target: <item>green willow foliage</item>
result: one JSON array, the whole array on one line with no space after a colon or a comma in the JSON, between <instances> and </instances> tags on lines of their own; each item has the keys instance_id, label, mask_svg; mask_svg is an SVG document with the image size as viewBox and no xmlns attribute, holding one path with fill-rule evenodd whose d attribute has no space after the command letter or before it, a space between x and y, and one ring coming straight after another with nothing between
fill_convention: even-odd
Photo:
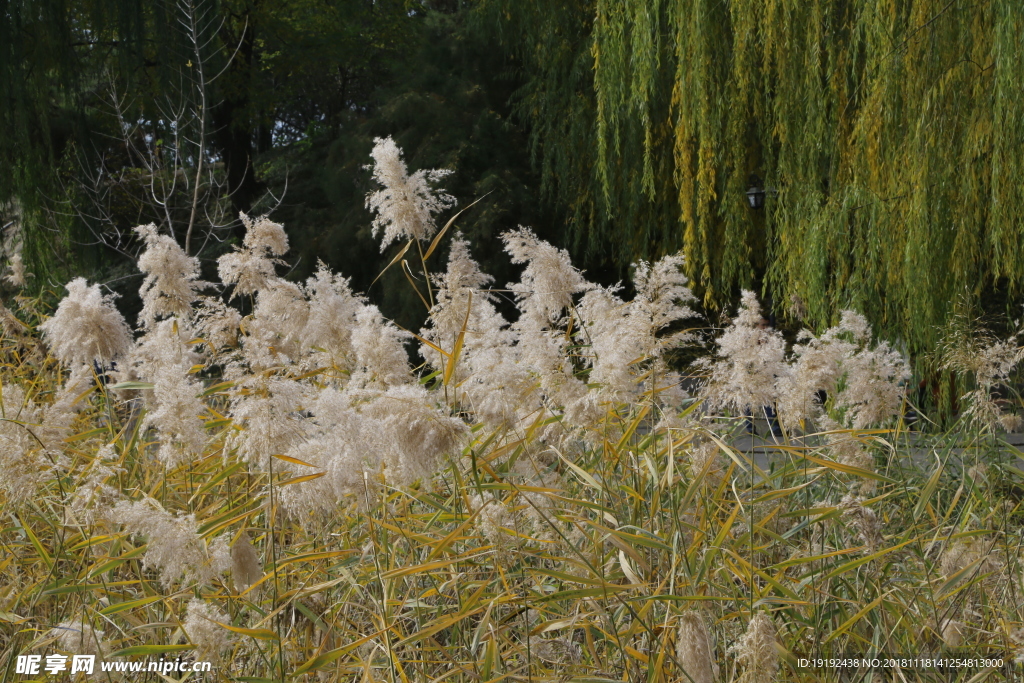
<instances>
[{"instance_id":1,"label":"green willow foliage","mask_svg":"<svg viewBox=\"0 0 1024 683\"><path fill-rule=\"evenodd\" d=\"M830 323L840 307L855 307L917 351L929 348L957 298L1017 297L1024 274L1022 155L1024 144L1024 53L1019 49L1024 25L1017 3L1001 0L970 3L959 0L730 0L598 0L571 3L546 18L534 3L482 2L505 27L522 65L525 84L520 93L520 114L533 125L534 142L549 182L575 213L577 234L591 244L632 256L682 247L708 304L725 304L740 287L761 280L781 314L798 298L814 324ZM764 212L751 212L743 197L752 173L778 192L768 197Z\"/></svg>"}]
</instances>

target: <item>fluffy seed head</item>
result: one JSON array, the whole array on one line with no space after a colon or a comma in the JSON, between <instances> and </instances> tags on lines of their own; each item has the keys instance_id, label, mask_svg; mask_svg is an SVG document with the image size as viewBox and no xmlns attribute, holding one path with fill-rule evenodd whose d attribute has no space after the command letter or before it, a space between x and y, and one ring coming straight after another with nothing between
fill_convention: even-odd
<instances>
[{"instance_id":1,"label":"fluffy seed head","mask_svg":"<svg viewBox=\"0 0 1024 683\"><path fill-rule=\"evenodd\" d=\"M765 327L759 303L753 292L744 290L742 294L742 301L737 316L717 341L720 360L710 364L711 378L702 392L712 406L731 407L738 412L774 404L778 397L777 378L787 375L788 368L784 360L785 342L779 331Z\"/></svg>"},{"instance_id":2,"label":"fluffy seed head","mask_svg":"<svg viewBox=\"0 0 1024 683\"><path fill-rule=\"evenodd\" d=\"M9 272L4 276L4 280L9 284L18 288L22 288L26 286L26 277L25 266L20 252L12 254L9 258Z\"/></svg>"},{"instance_id":3,"label":"fluffy seed head","mask_svg":"<svg viewBox=\"0 0 1024 683\"><path fill-rule=\"evenodd\" d=\"M194 515L174 515L167 511L155 500L148 498L138 501L123 501L114 506L110 518L113 522L121 524L130 534L147 538L147 549L144 559L144 564L159 570L163 584L169 589L178 579L183 579L185 584L207 584L223 571L229 568L231 563L229 551L222 538L208 546L196 532L196 523Z\"/></svg>"},{"instance_id":4,"label":"fluffy seed head","mask_svg":"<svg viewBox=\"0 0 1024 683\"><path fill-rule=\"evenodd\" d=\"M176 320L168 319L157 323L140 341L135 350L136 361L135 368L141 379L155 385L147 397L150 409L144 420L144 427L157 427L161 444L157 456L171 469L182 462L190 461L201 454L207 441L202 417L208 409L199 396L203 390L202 384L190 373L195 360L190 347L182 336Z\"/></svg>"},{"instance_id":5,"label":"fluffy seed head","mask_svg":"<svg viewBox=\"0 0 1024 683\"><path fill-rule=\"evenodd\" d=\"M356 315L356 327L353 329L351 339L358 366L358 374L360 381L376 385L391 386L408 382L411 376L408 365L408 356L402 342L411 336L383 318L377 306L367 305L361 308Z\"/></svg>"},{"instance_id":6,"label":"fluffy seed head","mask_svg":"<svg viewBox=\"0 0 1024 683\"><path fill-rule=\"evenodd\" d=\"M258 581L263 575L262 567L256 550L253 545L247 531L243 531L231 547L231 559L232 563L231 570L233 584L236 592L241 592L248 588Z\"/></svg>"},{"instance_id":7,"label":"fluffy seed head","mask_svg":"<svg viewBox=\"0 0 1024 683\"><path fill-rule=\"evenodd\" d=\"M882 532L882 524L877 515L873 510L864 506L863 501L852 495L848 495L840 502L839 507L844 510L843 514L845 518L851 519L856 530L858 539L867 547L867 552L872 553L876 551L883 541Z\"/></svg>"},{"instance_id":8,"label":"fluffy seed head","mask_svg":"<svg viewBox=\"0 0 1024 683\"><path fill-rule=\"evenodd\" d=\"M39 326L53 354L66 366L89 365L97 362L105 365L125 354L132 345L132 335L124 319L113 305L113 295L103 295L98 284L90 287L84 278L76 278L67 284L68 295L61 301L54 316Z\"/></svg>"},{"instance_id":9,"label":"fluffy seed head","mask_svg":"<svg viewBox=\"0 0 1024 683\"><path fill-rule=\"evenodd\" d=\"M744 670L737 683L774 683L779 667L779 657L775 645L777 638L776 627L771 617L761 611L753 617L745 633L733 648L737 662Z\"/></svg>"},{"instance_id":10,"label":"fluffy seed head","mask_svg":"<svg viewBox=\"0 0 1024 683\"><path fill-rule=\"evenodd\" d=\"M213 297L202 297L197 308L198 321L195 325L197 332L207 343L211 351L217 351L226 347L236 346L242 317L236 309Z\"/></svg>"},{"instance_id":11,"label":"fluffy seed head","mask_svg":"<svg viewBox=\"0 0 1024 683\"><path fill-rule=\"evenodd\" d=\"M269 220L266 216L250 217L243 212L240 217L246 229L246 234L243 240L243 246L256 252L265 253L275 256L281 256L289 250L289 242L285 231L282 225Z\"/></svg>"},{"instance_id":12,"label":"fluffy seed head","mask_svg":"<svg viewBox=\"0 0 1024 683\"><path fill-rule=\"evenodd\" d=\"M537 315L544 320L554 322L561 318L563 311L572 305L572 295L592 289L594 285L586 281L580 272L572 265L568 252L539 239L531 229L520 226L517 230L505 232L501 236L513 264L527 264L519 282L508 285L514 291L524 313Z\"/></svg>"},{"instance_id":13,"label":"fluffy seed head","mask_svg":"<svg viewBox=\"0 0 1024 683\"><path fill-rule=\"evenodd\" d=\"M49 633L57 638L57 644L60 650L77 655L89 655L99 658L105 657L110 651L109 643L103 639L104 632L95 629L82 617L60 623L54 628Z\"/></svg>"},{"instance_id":14,"label":"fluffy seed head","mask_svg":"<svg viewBox=\"0 0 1024 683\"><path fill-rule=\"evenodd\" d=\"M679 629L677 634L676 655L680 665L689 679L695 683L715 683L718 678L718 667L714 658L711 638L701 613L695 610L690 610L681 615L679 619Z\"/></svg>"},{"instance_id":15,"label":"fluffy seed head","mask_svg":"<svg viewBox=\"0 0 1024 683\"><path fill-rule=\"evenodd\" d=\"M239 215L246 229L242 248L218 258L218 273L222 283L235 285L232 296L251 294L263 289L275 276L274 266L280 261L272 257L284 254L288 249L288 238L282 226L269 220L266 216L251 218L243 213Z\"/></svg>"},{"instance_id":16,"label":"fluffy seed head","mask_svg":"<svg viewBox=\"0 0 1024 683\"><path fill-rule=\"evenodd\" d=\"M193 598L188 604L186 618L182 626L190 642L196 646L195 657L197 661L213 661L220 662L222 654L233 646L234 638L232 633L219 624L230 624L230 617L214 605L199 598Z\"/></svg>"},{"instance_id":17,"label":"fluffy seed head","mask_svg":"<svg viewBox=\"0 0 1024 683\"><path fill-rule=\"evenodd\" d=\"M372 422L367 425L386 437L380 445L386 467L386 476L390 482L399 486L408 486L421 479L426 480L435 472L438 463L443 456L460 452L467 429L466 425L457 418L447 416L432 406L428 393L419 384L405 384L392 387L362 408L361 413Z\"/></svg>"},{"instance_id":18,"label":"fluffy seed head","mask_svg":"<svg viewBox=\"0 0 1024 683\"><path fill-rule=\"evenodd\" d=\"M112 445L108 444L101 448L68 501L68 509L72 518L82 525L91 525L106 517L109 511L122 495L120 489L108 483L119 472L124 471L116 465L117 456Z\"/></svg>"},{"instance_id":19,"label":"fluffy seed head","mask_svg":"<svg viewBox=\"0 0 1024 683\"><path fill-rule=\"evenodd\" d=\"M159 234L153 223L135 228L135 232L144 240L146 248L139 256L138 267L146 276L140 290L143 306L139 319L142 326L149 329L158 318L172 315L184 320L192 316L192 305L196 298L196 291L206 283L199 281L199 260L186 254L172 237Z\"/></svg>"},{"instance_id":20,"label":"fluffy seed head","mask_svg":"<svg viewBox=\"0 0 1024 683\"><path fill-rule=\"evenodd\" d=\"M940 629L942 639L946 646L950 648L957 648L962 646L965 640L966 626L963 622L951 619L944 620Z\"/></svg>"},{"instance_id":21,"label":"fluffy seed head","mask_svg":"<svg viewBox=\"0 0 1024 683\"><path fill-rule=\"evenodd\" d=\"M308 319L301 335L301 343L304 350L312 355L310 359L315 367L334 366L343 371L351 371L353 363L352 331L356 323L356 317L363 304L362 299L352 293L348 279L332 273L321 261L314 276L307 280L305 291L309 299Z\"/></svg>"},{"instance_id":22,"label":"fluffy seed head","mask_svg":"<svg viewBox=\"0 0 1024 683\"><path fill-rule=\"evenodd\" d=\"M366 207L373 213L377 214L373 222L373 233L375 237L382 231L381 252L395 240L409 239L428 240L436 230L433 220L433 215L456 204L455 199L442 191L435 191L431 185L452 172L447 170L421 170L409 175L400 150L391 137L375 139L375 145L371 154L374 162L371 166L374 180L382 186L380 190L367 194Z\"/></svg>"},{"instance_id":23,"label":"fluffy seed head","mask_svg":"<svg viewBox=\"0 0 1024 683\"><path fill-rule=\"evenodd\" d=\"M32 401L26 401L24 390L19 385L5 384L2 388L2 420L0 424L0 490L12 504L18 504L29 501L33 496L37 488L48 476L46 459L40 452L39 446L28 430L17 422L31 424L40 422L42 412Z\"/></svg>"}]
</instances>

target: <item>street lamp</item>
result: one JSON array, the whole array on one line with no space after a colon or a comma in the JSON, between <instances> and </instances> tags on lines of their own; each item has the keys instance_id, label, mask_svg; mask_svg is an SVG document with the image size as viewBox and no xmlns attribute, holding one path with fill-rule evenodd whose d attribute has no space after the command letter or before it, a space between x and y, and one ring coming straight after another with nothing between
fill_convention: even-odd
<instances>
[{"instance_id":1,"label":"street lamp","mask_svg":"<svg viewBox=\"0 0 1024 683\"><path fill-rule=\"evenodd\" d=\"M765 192L761 178L755 174L751 174L748 180L748 188L746 192L746 196L748 200L751 209L757 210L762 208L764 204Z\"/></svg>"}]
</instances>

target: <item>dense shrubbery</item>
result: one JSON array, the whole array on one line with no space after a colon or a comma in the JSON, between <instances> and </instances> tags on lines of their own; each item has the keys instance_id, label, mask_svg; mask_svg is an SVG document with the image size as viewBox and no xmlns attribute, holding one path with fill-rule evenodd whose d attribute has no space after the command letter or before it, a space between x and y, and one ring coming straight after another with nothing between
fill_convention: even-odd
<instances>
[{"instance_id":1,"label":"dense shrubbery","mask_svg":"<svg viewBox=\"0 0 1024 683\"><path fill-rule=\"evenodd\" d=\"M765 327L752 292L716 342L717 354L701 362L706 379L698 396L687 396L665 352L694 340L700 326L678 256L634 266L635 297L588 282L563 252L523 228L502 235L512 263L524 265L520 281L495 290L456 232L445 271L430 275L429 264L451 223L438 233L432 216L453 201L431 187L437 172L408 173L394 142L380 139L373 153L380 190L367 197L384 243L406 241L392 265L403 269L431 315L418 334L398 328L324 265L303 284L276 274L289 242L281 225L247 216L244 245L219 259L220 284L200 282L198 262L152 226L140 226L143 311L133 332L98 285L74 279L55 313L43 322L29 300L21 300L23 322L5 310L0 495L11 524L2 531L0 606L5 657L50 649L112 657L179 651L220 662L219 675L278 679L316 670L323 680L496 680L502 677L603 680L805 680L793 656L814 653L925 653L963 646L1010 659L1024 652L1020 516L1013 481L1022 475L993 432L1015 420L991 395L1022 357L1015 343L989 340L975 348L951 338L950 367L976 374L979 389L967 397L968 449L952 434L933 445L906 435L906 362L851 311L819 337L807 331L789 352L779 332ZM784 433L768 462L734 447L734 420L718 416L777 404ZM502 296L514 299L519 317L506 321L494 303ZM911 456L916 448L937 462L922 474ZM409 364L408 342L417 342L422 365Z\"/></svg>"}]
</instances>

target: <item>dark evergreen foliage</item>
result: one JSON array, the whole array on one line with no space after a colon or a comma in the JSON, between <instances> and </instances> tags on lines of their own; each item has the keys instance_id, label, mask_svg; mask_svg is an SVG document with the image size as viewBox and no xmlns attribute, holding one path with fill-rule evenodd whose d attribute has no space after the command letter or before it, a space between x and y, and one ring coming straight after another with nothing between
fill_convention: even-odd
<instances>
[{"instance_id":1,"label":"dark evergreen foliage","mask_svg":"<svg viewBox=\"0 0 1024 683\"><path fill-rule=\"evenodd\" d=\"M1024 70L1022 17L1009 0L770 1L530 0L84 0L5 0L0 32L1 203L22 222L26 257L41 287L83 270L114 285L132 274L129 228L152 220L182 241L195 222L195 246L206 264L234 240L231 221L239 211L268 212L288 226L299 261L291 277L305 276L321 258L366 289L391 257L376 250L363 202L370 178L364 168L374 137L392 135L412 168L451 168L445 187L464 205L485 197L458 220L500 285L511 277L497 254L496 235L521 223L570 248L594 280L623 280L630 262L683 249L696 288L709 308L727 309L742 287L757 287L782 324L825 326L845 307L863 311L882 332L915 353L932 348L956 301L987 313L1018 315L1024 268L1022 153L1024 146ZM403 324L414 325L422 314L396 268L371 292ZM750 210L745 193L756 175L766 190L763 210ZM177 182L155 202L153 186Z\"/></svg>"}]
</instances>

